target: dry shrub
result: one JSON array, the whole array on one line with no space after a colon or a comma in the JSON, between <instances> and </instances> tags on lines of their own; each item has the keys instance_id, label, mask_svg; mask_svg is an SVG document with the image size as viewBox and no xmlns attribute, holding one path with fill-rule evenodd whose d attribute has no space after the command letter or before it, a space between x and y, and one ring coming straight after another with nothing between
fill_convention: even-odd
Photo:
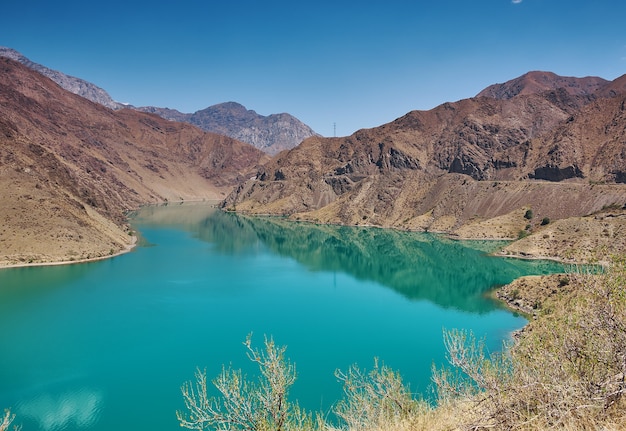
<instances>
[{"instance_id":1,"label":"dry shrub","mask_svg":"<svg viewBox=\"0 0 626 431\"><path fill-rule=\"evenodd\" d=\"M260 375L257 381L250 381L243 376L241 370L223 369L221 374L212 381L221 395L218 397L208 397L206 373L200 370L196 371L196 382L186 382L181 389L187 410L176 412L181 427L200 430L205 429L261 431L304 431L314 429L314 424L311 415L300 409L297 403L293 403L288 400L288 391L296 379L295 367L284 358L285 347L277 347L272 339L265 339L265 351L252 348L250 335L244 343L248 351L248 358L259 366Z\"/></svg>"},{"instance_id":2,"label":"dry shrub","mask_svg":"<svg viewBox=\"0 0 626 431\"><path fill-rule=\"evenodd\" d=\"M465 332L455 331L446 332L444 339L452 369L436 370L433 376L442 401L467 400L473 411L472 419L465 421L464 427L470 429L622 429L625 425L624 403L626 364L626 314L625 265L621 260L599 275L578 275L574 277L576 288L566 294L552 298L543 305L543 311L537 320L531 322L518 343L503 354L486 356L482 343Z\"/></svg>"},{"instance_id":3,"label":"dry shrub","mask_svg":"<svg viewBox=\"0 0 626 431\"><path fill-rule=\"evenodd\" d=\"M456 424L464 406L453 404L442 403L436 408L421 398L416 398L410 391L409 387L403 383L400 374L375 360L373 368L369 371L364 371L354 364L345 372L337 370L336 375L344 386L344 398L338 402L333 411L340 421L339 428L324 423L325 429L329 431L345 430L352 431L425 431L448 430L456 429Z\"/></svg>"},{"instance_id":4,"label":"dry shrub","mask_svg":"<svg viewBox=\"0 0 626 431\"><path fill-rule=\"evenodd\" d=\"M15 415L11 413L9 409L6 409L4 415L5 416L0 417L0 431L7 431L11 425L11 424L15 418ZM12 428L16 431L20 431L21 427L15 426Z\"/></svg>"},{"instance_id":5,"label":"dry shrub","mask_svg":"<svg viewBox=\"0 0 626 431\"><path fill-rule=\"evenodd\" d=\"M188 414L178 413L181 425L188 428L243 429L254 431L279 430L415 431L456 430L593 430L614 431L626 429L626 259L616 262L602 274L569 274L568 289L545 300L537 319L530 323L515 345L505 347L501 353L487 354L483 342L465 331L451 330L443 334L451 368L433 369L433 379L437 392L437 406L433 407L423 400L415 399L397 372L375 362L373 370L366 372L353 365L345 372L338 371L336 375L344 385L344 398L333 408L340 424L329 424L318 415L316 419L287 401L288 390L295 378L293 366L284 359L284 348L276 347L271 339L266 341L264 353L251 348L249 339L245 342L251 360L259 365L261 376L258 384L247 383L238 371L226 370L213 382L223 396L219 399L209 399L206 394L206 376L199 371L195 385L188 383L182 387Z\"/></svg>"},{"instance_id":6,"label":"dry shrub","mask_svg":"<svg viewBox=\"0 0 626 431\"><path fill-rule=\"evenodd\" d=\"M345 397L334 407L334 412L351 431L362 431L374 429L386 429L400 426L426 408L425 403L416 401L413 397L408 387L403 384L400 374L383 365L379 367L378 360L375 360L374 368L368 372L363 371L355 365L351 366L345 373L338 369L334 375L343 383Z\"/></svg>"}]
</instances>

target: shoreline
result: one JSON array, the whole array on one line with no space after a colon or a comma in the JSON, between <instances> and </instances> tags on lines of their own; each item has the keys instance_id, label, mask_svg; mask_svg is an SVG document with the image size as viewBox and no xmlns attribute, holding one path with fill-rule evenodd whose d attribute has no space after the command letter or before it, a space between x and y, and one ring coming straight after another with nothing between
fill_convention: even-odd
<instances>
[{"instance_id":1,"label":"shoreline","mask_svg":"<svg viewBox=\"0 0 626 431\"><path fill-rule=\"evenodd\" d=\"M246 216L275 217L282 218L295 223L309 223L317 225L323 225L346 226L383 229L389 229L401 232L413 232L431 234L444 237L452 241L502 241L515 242L518 238L507 238L497 237L481 238L461 236L452 232L411 229L406 229L390 226L381 226L370 224L357 224L351 225L343 223L323 223L305 219L292 218L288 215L266 214L257 214L244 211L239 212L224 208L219 208L220 200L216 199L166 201L147 203L134 210L127 211L128 216L143 207L193 204L209 205L226 212L233 212ZM115 257L132 251L138 244L139 235L132 235L130 244L113 254L77 260L64 260L32 263L0 264L0 271L4 269L43 266L67 265L92 262ZM572 265L585 265L589 262L566 259L558 256L534 255L506 252L502 249L489 253L493 257L528 260L543 260Z\"/></svg>"},{"instance_id":2,"label":"shoreline","mask_svg":"<svg viewBox=\"0 0 626 431\"><path fill-rule=\"evenodd\" d=\"M134 250L138 244L139 240L139 235L132 235L130 243L120 250L112 254L104 255L96 257L72 260L64 260L45 262L24 263L4 264L0 263L0 270L9 269L33 267L54 266L78 264L99 261L119 256L130 252ZM176 205L195 204L204 204L216 207L222 201L218 199L188 199L190 200L172 201L163 201L144 204L137 208L126 211L127 221L131 221L129 216L143 207Z\"/></svg>"},{"instance_id":3,"label":"shoreline","mask_svg":"<svg viewBox=\"0 0 626 431\"><path fill-rule=\"evenodd\" d=\"M14 264L4 265L0 264L0 271L6 269L10 269L32 267L55 266L78 264L98 261L116 257L130 252L134 250L138 243L138 236L132 235L131 243L119 251L113 254L95 257L76 260L53 261L49 262L27 263Z\"/></svg>"}]
</instances>

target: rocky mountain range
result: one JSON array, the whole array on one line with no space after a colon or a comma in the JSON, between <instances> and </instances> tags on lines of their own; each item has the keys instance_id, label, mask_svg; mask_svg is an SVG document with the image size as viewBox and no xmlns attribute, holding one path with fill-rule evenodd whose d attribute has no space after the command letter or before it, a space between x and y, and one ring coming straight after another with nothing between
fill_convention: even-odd
<instances>
[{"instance_id":1,"label":"rocky mountain range","mask_svg":"<svg viewBox=\"0 0 626 431\"><path fill-rule=\"evenodd\" d=\"M473 98L443 104L429 111L413 111L394 121L376 128L361 130L346 138L309 138L299 146L274 158L260 169L255 177L233 191L224 203L224 207L246 212L290 215L294 218L326 223L361 224L447 232L467 236L466 226L499 218L502 232L492 225L483 225L485 236L513 237L525 228L524 209L532 208L536 218L560 219L592 213L605 207L626 205L626 75L610 82L599 78L568 78L545 72L531 72L511 81L489 87Z\"/></svg>"},{"instance_id":2,"label":"rocky mountain range","mask_svg":"<svg viewBox=\"0 0 626 431\"><path fill-rule=\"evenodd\" d=\"M269 157L254 147L225 136L202 131L191 125L166 120L158 116L129 109L113 110L66 91L47 77L9 58L0 58L0 221L0 265L75 260L109 255L127 247L133 237L128 232L126 213L142 204L188 200L222 199L237 184L254 174Z\"/></svg>"},{"instance_id":3,"label":"rocky mountain range","mask_svg":"<svg viewBox=\"0 0 626 431\"><path fill-rule=\"evenodd\" d=\"M150 107L134 108L142 111L154 113L164 118L176 121L183 121L197 126L203 130L225 135L249 144L269 154L274 155L284 150L293 148L305 139L317 135L312 129L290 114L284 113L265 116L256 113L235 102L226 102L228 103L217 104L191 114L185 114L173 109Z\"/></svg>"},{"instance_id":4,"label":"rocky mountain range","mask_svg":"<svg viewBox=\"0 0 626 431\"><path fill-rule=\"evenodd\" d=\"M196 126L206 131L221 134L249 144L271 155L296 146L303 140L309 137L317 135L311 128L290 114L284 113L265 116L256 113L235 102L229 102L211 106L193 113L183 113L174 109L154 107L138 107L114 101L105 90L85 80L67 75L32 61L17 51L6 47L0 47L0 56L15 60L53 80L63 88L73 93L112 109L132 108L144 112L154 113L168 120L185 122Z\"/></svg>"},{"instance_id":5,"label":"rocky mountain range","mask_svg":"<svg viewBox=\"0 0 626 431\"><path fill-rule=\"evenodd\" d=\"M530 95L559 90L563 91L572 96L592 96L608 84L608 81L599 77L588 77L584 78L564 77L556 75L555 73L542 71L534 71L521 76L501 84L494 84L486 88L479 93L476 97L489 97L502 100L510 99L519 95Z\"/></svg>"},{"instance_id":6,"label":"rocky mountain range","mask_svg":"<svg viewBox=\"0 0 626 431\"><path fill-rule=\"evenodd\" d=\"M111 109L120 109L125 107L124 104L114 101L108 93L103 89L89 82L79 78L68 75L59 71L54 70L32 61L14 49L0 46L0 57L9 58L19 62L29 68L49 78L66 90Z\"/></svg>"},{"instance_id":7,"label":"rocky mountain range","mask_svg":"<svg viewBox=\"0 0 626 431\"><path fill-rule=\"evenodd\" d=\"M559 76L549 72L531 72L507 82L490 86L473 98L443 104L429 111L412 111L390 123L336 139L314 135L271 158L254 147L222 134L205 132L187 122L209 125L229 124L235 129L272 129L262 121L270 118L277 134L286 134L282 115L262 117L235 103L221 104L193 114L158 108L108 108L64 89L23 59L0 58L0 247L0 265L69 261L106 256L128 247L132 241L125 213L145 203L223 198L222 207L248 213L289 215L293 219L356 225L368 225L443 232L469 238L514 238L520 233L529 234L550 220L550 229L517 243L523 248L507 247L518 255L541 243L557 255L566 245L590 248L589 243L567 243L574 236L582 236L581 226L595 238L604 238L603 248L626 249L626 105L626 75L611 82L598 77L576 78Z\"/></svg>"}]
</instances>

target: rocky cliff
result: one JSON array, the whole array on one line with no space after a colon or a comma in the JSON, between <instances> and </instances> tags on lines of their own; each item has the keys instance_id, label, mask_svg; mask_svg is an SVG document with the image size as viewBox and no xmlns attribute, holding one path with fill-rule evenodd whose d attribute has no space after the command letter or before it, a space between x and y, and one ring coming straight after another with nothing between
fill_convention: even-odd
<instances>
[{"instance_id":1,"label":"rocky cliff","mask_svg":"<svg viewBox=\"0 0 626 431\"><path fill-rule=\"evenodd\" d=\"M191 125L168 121L157 116L126 109L114 111L66 91L49 79L13 60L2 58L0 62L0 209L0 264L32 263L82 259L115 253L127 246L131 238L127 232L125 212L142 204L157 202L223 198L233 186L254 174L268 156L249 145L224 136L205 132Z\"/></svg>"},{"instance_id":2,"label":"rocky cliff","mask_svg":"<svg viewBox=\"0 0 626 431\"><path fill-rule=\"evenodd\" d=\"M392 122L376 128L363 130L344 138L310 138L293 150L279 155L257 172L256 177L237 188L224 203L224 207L255 213L287 214L297 218L323 222L373 225L455 232L471 223L507 216L506 229L494 236L513 236L526 226L521 208L534 208L537 216L556 219L587 214L606 206L626 204L624 181L626 134L624 76L610 83L598 78L561 78L554 74L530 73L521 78L484 91L477 97L441 105L429 111L413 111Z\"/></svg>"},{"instance_id":3,"label":"rocky cliff","mask_svg":"<svg viewBox=\"0 0 626 431\"><path fill-rule=\"evenodd\" d=\"M150 107L135 108L141 111L155 113L167 119L186 122L197 126L204 130L225 135L249 144L269 154L274 155L284 150L293 148L299 144L305 139L317 135L312 129L290 114L284 113L265 116L256 113L235 102L228 102L209 107L191 114L185 114L173 109Z\"/></svg>"},{"instance_id":4,"label":"rocky cliff","mask_svg":"<svg viewBox=\"0 0 626 431\"><path fill-rule=\"evenodd\" d=\"M6 47L0 47L0 57L9 58L19 62L29 68L49 78L68 91L111 109L120 109L126 106L113 100L105 90L89 82L82 79L67 75L59 71L54 70L32 61L17 51Z\"/></svg>"},{"instance_id":5,"label":"rocky cliff","mask_svg":"<svg viewBox=\"0 0 626 431\"><path fill-rule=\"evenodd\" d=\"M523 95L538 94L556 90L563 91L572 96L581 96L585 97L592 96L608 84L610 82L600 77L587 77L581 78L560 76L551 72L539 71L531 71L519 77L503 83L491 85L480 92L476 97L489 97L503 100L510 99L519 95Z\"/></svg>"},{"instance_id":6,"label":"rocky cliff","mask_svg":"<svg viewBox=\"0 0 626 431\"><path fill-rule=\"evenodd\" d=\"M67 75L59 71L54 70L32 61L17 51L10 48L0 47L0 57L10 58L51 79L63 88L75 94L114 110L126 108L131 108L143 112L152 113L169 120L190 123L206 131L224 135L249 144L268 154L273 155L296 146L306 138L317 135L311 128L290 114L284 113L265 116L256 113L235 102L231 102L214 105L194 113L183 113L175 109L156 107L137 107L120 103L113 100L105 90L85 80Z\"/></svg>"}]
</instances>

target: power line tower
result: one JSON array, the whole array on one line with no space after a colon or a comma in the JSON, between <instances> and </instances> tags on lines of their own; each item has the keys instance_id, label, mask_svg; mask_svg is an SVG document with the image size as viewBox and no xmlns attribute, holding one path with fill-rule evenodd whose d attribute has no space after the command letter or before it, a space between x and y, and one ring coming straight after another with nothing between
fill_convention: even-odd
<instances>
[{"instance_id":1,"label":"power line tower","mask_svg":"<svg viewBox=\"0 0 626 431\"><path fill-rule=\"evenodd\" d=\"M336 124L334 121L333 126L333 137L336 137Z\"/></svg>"}]
</instances>

